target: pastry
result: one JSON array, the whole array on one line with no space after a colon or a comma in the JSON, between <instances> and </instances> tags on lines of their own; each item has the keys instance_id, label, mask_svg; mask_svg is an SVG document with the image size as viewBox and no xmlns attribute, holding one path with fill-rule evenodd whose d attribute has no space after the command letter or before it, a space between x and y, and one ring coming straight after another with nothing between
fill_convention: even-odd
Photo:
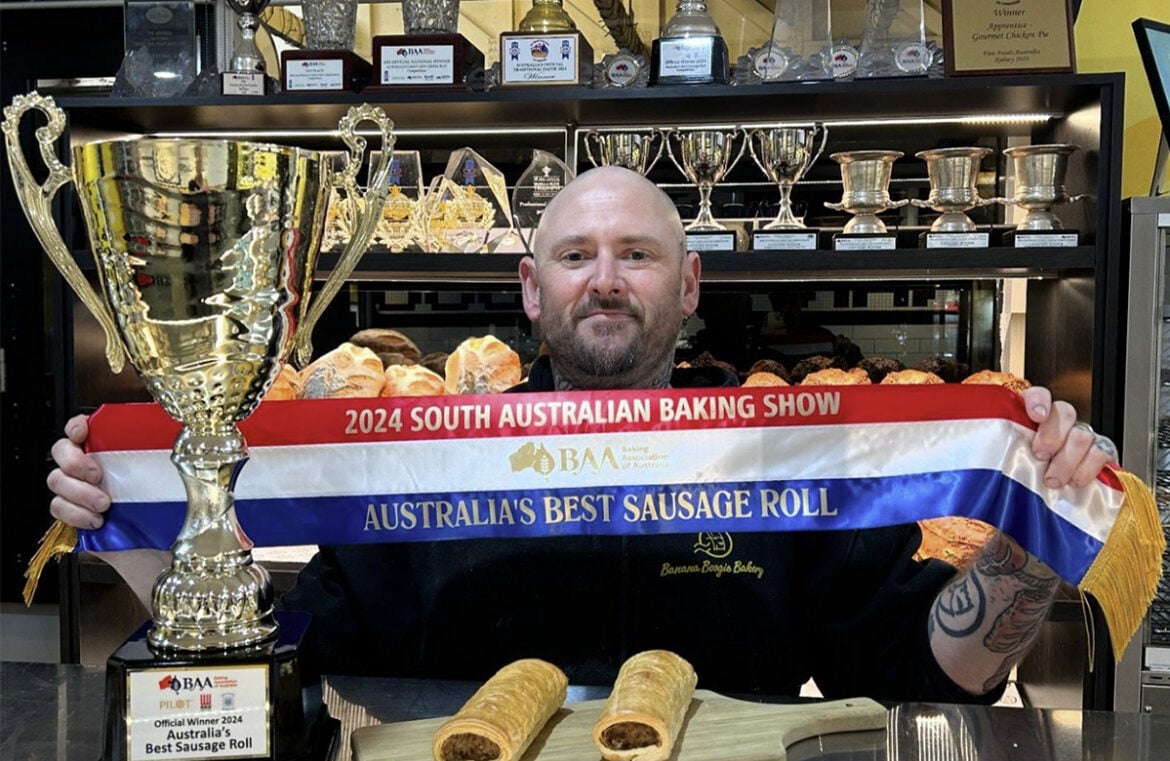
<instances>
[{"instance_id":1,"label":"pastry","mask_svg":"<svg viewBox=\"0 0 1170 761\"><path fill-rule=\"evenodd\" d=\"M432 740L432 750L435 761L514 761L520 758L547 721L555 714L565 700L568 681L564 673L554 665L539 659L521 659L503 667L477 690L456 714L437 729Z\"/></svg>"},{"instance_id":2,"label":"pastry","mask_svg":"<svg viewBox=\"0 0 1170 761\"><path fill-rule=\"evenodd\" d=\"M398 364L413 364L418 362L422 355L416 344L399 331L383 328L372 328L359 331L349 338L349 343L371 349L377 354L401 354L406 361L394 363Z\"/></svg>"},{"instance_id":3,"label":"pastry","mask_svg":"<svg viewBox=\"0 0 1170 761\"><path fill-rule=\"evenodd\" d=\"M866 371L859 368L854 368L848 371L835 368L829 368L808 373L799 384L804 386L821 385L869 385L871 381Z\"/></svg>"},{"instance_id":4,"label":"pastry","mask_svg":"<svg viewBox=\"0 0 1170 761\"><path fill-rule=\"evenodd\" d=\"M378 397L385 382L382 363L373 351L346 342L317 359L301 372L302 398Z\"/></svg>"},{"instance_id":5,"label":"pastry","mask_svg":"<svg viewBox=\"0 0 1170 761\"><path fill-rule=\"evenodd\" d=\"M983 370L970 375L961 382L965 384L984 384L1004 386L1018 393L1023 390L1030 387L1031 383L1027 380L1007 372L1000 372L988 370Z\"/></svg>"},{"instance_id":6,"label":"pastry","mask_svg":"<svg viewBox=\"0 0 1170 761\"><path fill-rule=\"evenodd\" d=\"M881 385L920 385L943 384L945 383L942 378L933 373L914 369L905 369L887 373L881 381Z\"/></svg>"},{"instance_id":7,"label":"pastry","mask_svg":"<svg viewBox=\"0 0 1170 761\"><path fill-rule=\"evenodd\" d=\"M786 386L790 385L783 378L776 374L764 371L756 371L749 375L742 384L743 387Z\"/></svg>"},{"instance_id":8,"label":"pastry","mask_svg":"<svg viewBox=\"0 0 1170 761\"><path fill-rule=\"evenodd\" d=\"M263 397L263 401L299 399L301 395L301 382L299 374L290 364L284 364L272 385Z\"/></svg>"},{"instance_id":9,"label":"pastry","mask_svg":"<svg viewBox=\"0 0 1170 761\"><path fill-rule=\"evenodd\" d=\"M517 353L497 338L491 335L464 340L447 358L444 374L447 392L451 394L478 394L502 392L520 382L520 361Z\"/></svg>"},{"instance_id":10,"label":"pastry","mask_svg":"<svg viewBox=\"0 0 1170 761\"><path fill-rule=\"evenodd\" d=\"M662 650L640 652L628 659L621 668L611 693L593 730L594 743L606 761L662 761L670 757L694 693L697 677L690 663L673 652Z\"/></svg>"},{"instance_id":11,"label":"pastry","mask_svg":"<svg viewBox=\"0 0 1170 761\"><path fill-rule=\"evenodd\" d=\"M420 365L391 365L386 367L384 372L385 382L380 395L384 397L423 396L434 396L446 394L446 388L442 377Z\"/></svg>"},{"instance_id":12,"label":"pastry","mask_svg":"<svg viewBox=\"0 0 1170 761\"><path fill-rule=\"evenodd\" d=\"M890 357L880 357L875 357L865 358L859 361L856 366L866 371L873 383L880 383L887 374L904 370L905 366L901 361Z\"/></svg>"}]
</instances>

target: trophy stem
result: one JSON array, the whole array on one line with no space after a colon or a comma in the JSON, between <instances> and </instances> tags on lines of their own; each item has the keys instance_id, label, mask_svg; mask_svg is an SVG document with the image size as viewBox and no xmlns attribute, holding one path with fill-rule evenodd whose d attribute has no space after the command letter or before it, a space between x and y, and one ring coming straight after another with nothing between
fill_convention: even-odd
<instances>
[{"instance_id":1,"label":"trophy stem","mask_svg":"<svg viewBox=\"0 0 1170 761\"><path fill-rule=\"evenodd\" d=\"M179 472L187 493L188 507L184 525L174 545L172 567L157 578L152 595L153 624L147 640L155 650L191 652L234 649L254 646L275 638L278 629L272 613L274 594L268 571L252 562L251 543L237 521L233 490L237 476L249 457L242 437L234 425L199 432L185 426L176 441L171 458Z\"/></svg>"},{"instance_id":2,"label":"trophy stem","mask_svg":"<svg viewBox=\"0 0 1170 761\"><path fill-rule=\"evenodd\" d=\"M780 198L779 211L775 219L762 228L767 230L784 229L805 229L802 218L796 217L793 213L790 199L792 186L790 183L778 183Z\"/></svg>"},{"instance_id":3,"label":"trophy stem","mask_svg":"<svg viewBox=\"0 0 1170 761\"><path fill-rule=\"evenodd\" d=\"M231 72L247 73L258 72L263 73L265 69L265 63L255 44L255 38L258 21L256 15L249 12L241 13L237 23L241 32L241 43L237 49L231 61L230 68Z\"/></svg>"},{"instance_id":4,"label":"trophy stem","mask_svg":"<svg viewBox=\"0 0 1170 761\"><path fill-rule=\"evenodd\" d=\"M720 230L725 229L713 216L710 198L712 185L708 183L700 183L698 187L700 196L699 210L695 218L685 229L689 230Z\"/></svg>"}]
</instances>

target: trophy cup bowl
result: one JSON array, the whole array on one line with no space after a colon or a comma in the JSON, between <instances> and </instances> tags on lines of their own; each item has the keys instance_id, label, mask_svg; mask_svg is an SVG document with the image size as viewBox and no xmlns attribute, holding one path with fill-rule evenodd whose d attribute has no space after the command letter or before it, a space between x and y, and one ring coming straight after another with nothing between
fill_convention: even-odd
<instances>
[{"instance_id":1,"label":"trophy cup bowl","mask_svg":"<svg viewBox=\"0 0 1170 761\"><path fill-rule=\"evenodd\" d=\"M913 205L920 208L930 208L942 213L931 225L931 231L940 233L961 232L972 232L976 230L976 225L965 212L976 207L993 203L995 200L980 197L976 186L980 164L983 158L991 153L991 149L983 147L954 147L927 150L916 153L916 157L926 162L931 189L928 200L910 199Z\"/></svg>"},{"instance_id":2,"label":"trophy cup bowl","mask_svg":"<svg viewBox=\"0 0 1170 761\"><path fill-rule=\"evenodd\" d=\"M888 150L861 150L835 153L829 157L840 164L843 187L843 197L841 203L825 203L825 207L837 210L845 210L855 216L844 226L843 234L886 234L887 226L876 216L879 212L907 205L907 200L891 201L888 188L894 161L903 156L903 152Z\"/></svg>"},{"instance_id":3,"label":"trophy cup bowl","mask_svg":"<svg viewBox=\"0 0 1170 761\"><path fill-rule=\"evenodd\" d=\"M621 166L647 176L660 158L667 141L663 133L653 128L649 133L631 132L599 132L595 130L588 131L583 139L587 157L594 166ZM597 153L595 157L592 146L596 146ZM657 149L653 148L657 141Z\"/></svg>"},{"instance_id":4,"label":"trophy cup bowl","mask_svg":"<svg viewBox=\"0 0 1170 761\"><path fill-rule=\"evenodd\" d=\"M302 13L304 22L307 48L311 50L352 50L354 46L358 0L302 0Z\"/></svg>"},{"instance_id":5,"label":"trophy cup bowl","mask_svg":"<svg viewBox=\"0 0 1170 761\"><path fill-rule=\"evenodd\" d=\"M70 180L70 170L53 155L66 118L52 100L35 93L14 99L2 125L17 194L45 251L107 333L107 356L115 372L127 356L155 400L183 426L171 454L187 493L187 515L173 547L173 565L154 583L149 647L160 653L222 652L261 645L275 638L278 626L272 612L273 590L267 571L252 561L251 543L237 521L232 488L249 455L237 425L253 411L294 348L302 365L309 358L311 330L364 252L385 200L388 172L384 161L373 173L356 230L320 293L310 299L314 268L322 237L329 186L335 181L349 185L348 195L356 203L360 196L355 180L366 142L354 133L357 122L371 119L379 123L389 156L392 124L379 109L354 107L342 121L342 135L352 150L351 160L335 179L330 162L315 151L235 140L142 137L92 142L73 148L72 174L96 262L99 291L89 284L60 235L50 211L55 192ZM35 183L20 148L19 123L26 111L40 109L50 121L35 132L49 175L42 187Z\"/></svg>"},{"instance_id":6,"label":"trophy cup bowl","mask_svg":"<svg viewBox=\"0 0 1170 761\"><path fill-rule=\"evenodd\" d=\"M521 20L516 31L534 33L547 33L561 31L571 31L576 29L575 23L563 6L563 0L533 0L533 5Z\"/></svg>"},{"instance_id":7,"label":"trophy cup bowl","mask_svg":"<svg viewBox=\"0 0 1170 761\"><path fill-rule=\"evenodd\" d=\"M1012 161L1015 180L1015 195L1011 198L996 198L996 202L1015 205L1027 211L1024 217L1016 226L1016 230L1027 231L1063 230L1063 223L1052 211L1052 207L1058 204L1079 200L1085 196L1068 196L1064 185L1069 156L1077 150L1077 146L1070 144L1042 144L1009 148L1003 151Z\"/></svg>"},{"instance_id":8,"label":"trophy cup bowl","mask_svg":"<svg viewBox=\"0 0 1170 761\"><path fill-rule=\"evenodd\" d=\"M700 195L700 207L695 219L684 228L689 231L719 231L728 229L715 219L711 210L710 195L713 187L731 171L743 156L748 137L744 134L737 153L733 147L740 130L721 131L717 130L673 131L667 141L667 152L671 160L683 175L698 187ZM679 158L675 156L672 139L679 143Z\"/></svg>"},{"instance_id":9,"label":"trophy cup bowl","mask_svg":"<svg viewBox=\"0 0 1170 761\"><path fill-rule=\"evenodd\" d=\"M402 7L404 30L407 35L416 35L432 33L456 34L460 12L460 0L403 0Z\"/></svg>"},{"instance_id":10,"label":"trophy cup bowl","mask_svg":"<svg viewBox=\"0 0 1170 761\"><path fill-rule=\"evenodd\" d=\"M792 188L822 153L827 139L827 131L824 126L817 125L754 130L750 135L748 145L754 160L767 177L777 184L780 192L780 207L776 218L761 228L766 230L789 229L800 230L806 228L802 218L798 218L793 214L790 197ZM817 138L818 132L820 136L819 145Z\"/></svg>"}]
</instances>

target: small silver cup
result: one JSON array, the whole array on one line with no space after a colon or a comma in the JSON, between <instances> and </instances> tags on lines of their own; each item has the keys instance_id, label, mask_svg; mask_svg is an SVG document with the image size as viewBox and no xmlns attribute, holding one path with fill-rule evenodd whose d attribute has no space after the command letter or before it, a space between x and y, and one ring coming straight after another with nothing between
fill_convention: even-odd
<instances>
[{"instance_id":1,"label":"small silver cup","mask_svg":"<svg viewBox=\"0 0 1170 761\"><path fill-rule=\"evenodd\" d=\"M738 151L735 150L735 140L742 135L739 129L725 131L713 130L673 131L667 141L667 153L680 172L698 187L700 195L700 207L695 219L684 229L691 231L726 230L727 228L715 219L711 210L710 196L713 187L735 167L744 154L748 137L743 133ZM678 142L680 156L676 158L672 144L673 140Z\"/></svg>"},{"instance_id":2,"label":"small silver cup","mask_svg":"<svg viewBox=\"0 0 1170 761\"><path fill-rule=\"evenodd\" d=\"M667 140L661 131L653 128L649 133L637 132L599 132L591 129L584 136L583 141L587 157L594 166L621 166L646 176L651 171L661 156ZM593 145L597 151L595 157Z\"/></svg>"},{"instance_id":3,"label":"small silver cup","mask_svg":"<svg viewBox=\"0 0 1170 761\"><path fill-rule=\"evenodd\" d=\"M995 203L995 199L985 199L979 196L976 186L980 164L983 158L991 153L991 149L983 147L955 147L926 150L916 153L916 157L926 162L931 188L928 200L911 199L911 204L919 208L930 208L942 213L931 225L931 232L971 232L976 230L976 225L965 212L976 207Z\"/></svg>"},{"instance_id":4,"label":"small silver cup","mask_svg":"<svg viewBox=\"0 0 1170 761\"><path fill-rule=\"evenodd\" d=\"M1069 156L1077 150L1077 146L1070 144L1043 144L1008 148L1003 151L1012 161L1016 192L1012 198L998 198L993 200L1005 204L1013 204L1025 210L1025 216L1016 226L1016 230L1027 231L1063 230L1063 224L1052 211L1053 206L1083 199L1083 195L1069 196L1064 185Z\"/></svg>"},{"instance_id":5,"label":"small silver cup","mask_svg":"<svg viewBox=\"0 0 1170 761\"><path fill-rule=\"evenodd\" d=\"M887 232L886 226L876 215L882 211L905 206L909 200L891 201L888 188L894 161L903 156L903 152L888 150L861 150L835 153L830 157L840 164L844 194L841 203L824 203L827 208L847 211L855 216L844 226L843 232L847 234L883 234Z\"/></svg>"},{"instance_id":6,"label":"small silver cup","mask_svg":"<svg viewBox=\"0 0 1170 761\"><path fill-rule=\"evenodd\" d=\"M754 161L767 176L778 185L780 196L780 209L775 219L762 227L766 230L785 229L807 229L802 217L798 218L792 212L791 189L823 152L827 138L827 130L821 123L808 126L755 130L750 134L748 144Z\"/></svg>"}]
</instances>

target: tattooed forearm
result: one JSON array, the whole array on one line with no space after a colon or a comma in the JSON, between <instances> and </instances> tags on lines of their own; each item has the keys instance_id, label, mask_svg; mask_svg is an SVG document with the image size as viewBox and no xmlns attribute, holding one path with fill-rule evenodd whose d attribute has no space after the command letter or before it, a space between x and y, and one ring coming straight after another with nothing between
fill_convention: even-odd
<instances>
[{"instance_id":1,"label":"tattooed forearm","mask_svg":"<svg viewBox=\"0 0 1170 761\"><path fill-rule=\"evenodd\" d=\"M957 638L967 636L975 632L982 626L985 614L985 594L976 574L971 574L960 578L948 585L938 597L935 605L934 618L941 630L952 637Z\"/></svg>"},{"instance_id":2,"label":"tattooed forearm","mask_svg":"<svg viewBox=\"0 0 1170 761\"><path fill-rule=\"evenodd\" d=\"M976 560L976 570L986 576L1012 575L1020 571L1026 566L1028 558L1026 552L1015 543L1007 539L1003 533L995 531Z\"/></svg>"}]
</instances>

